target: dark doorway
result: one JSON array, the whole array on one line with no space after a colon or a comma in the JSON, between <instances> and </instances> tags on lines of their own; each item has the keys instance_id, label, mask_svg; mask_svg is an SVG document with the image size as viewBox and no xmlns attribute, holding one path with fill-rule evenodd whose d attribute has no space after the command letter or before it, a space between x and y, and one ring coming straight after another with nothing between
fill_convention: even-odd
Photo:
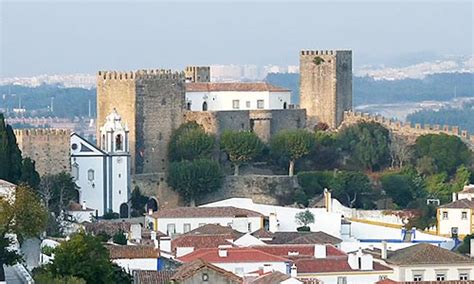
<instances>
[{"instance_id":1,"label":"dark doorway","mask_svg":"<svg viewBox=\"0 0 474 284\"><path fill-rule=\"evenodd\" d=\"M120 218L128 218L129 216L129 211L128 204L126 203L122 203L120 206Z\"/></svg>"},{"instance_id":2,"label":"dark doorway","mask_svg":"<svg viewBox=\"0 0 474 284\"><path fill-rule=\"evenodd\" d=\"M202 111L207 111L208 110L208 106L207 102L203 102L202 107Z\"/></svg>"},{"instance_id":3,"label":"dark doorway","mask_svg":"<svg viewBox=\"0 0 474 284\"><path fill-rule=\"evenodd\" d=\"M284 102L283 107L283 109L287 109L287 102Z\"/></svg>"},{"instance_id":4,"label":"dark doorway","mask_svg":"<svg viewBox=\"0 0 474 284\"><path fill-rule=\"evenodd\" d=\"M150 210L154 210L152 211L154 212L158 210L158 203L156 199L152 197L147 201L146 208L148 213Z\"/></svg>"}]
</instances>

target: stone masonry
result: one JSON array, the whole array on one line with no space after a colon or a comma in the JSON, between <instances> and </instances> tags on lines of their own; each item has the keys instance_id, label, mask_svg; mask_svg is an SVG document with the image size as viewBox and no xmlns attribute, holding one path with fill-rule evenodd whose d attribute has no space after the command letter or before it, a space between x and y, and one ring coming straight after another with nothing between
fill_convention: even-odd
<instances>
[{"instance_id":1,"label":"stone masonry","mask_svg":"<svg viewBox=\"0 0 474 284\"><path fill-rule=\"evenodd\" d=\"M335 129L342 123L344 111L350 111L352 108L352 51L348 50L326 50L322 51L304 50L300 54L300 105L302 109L306 109L307 119L307 127L311 129L319 122L326 123L330 128Z\"/></svg>"},{"instance_id":2,"label":"stone masonry","mask_svg":"<svg viewBox=\"0 0 474 284\"><path fill-rule=\"evenodd\" d=\"M41 176L48 174L56 174L64 171L69 172L70 168L69 148L70 130L64 129L15 129L14 131L18 145L23 157L28 157L35 161L36 165L36 169Z\"/></svg>"},{"instance_id":3,"label":"stone masonry","mask_svg":"<svg viewBox=\"0 0 474 284\"><path fill-rule=\"evenodd\" d=\"M185 72L186 82L210 82L211 75L210 74L210 67L208 66L188 66L185 68Z\"/></svg>"}]
</instances>

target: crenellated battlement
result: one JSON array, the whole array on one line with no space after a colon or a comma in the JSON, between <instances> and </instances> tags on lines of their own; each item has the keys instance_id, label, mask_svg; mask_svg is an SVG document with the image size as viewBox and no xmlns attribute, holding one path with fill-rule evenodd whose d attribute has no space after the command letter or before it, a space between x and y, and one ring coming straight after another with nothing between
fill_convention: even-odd
<instances>
[{"instance_id":1,"label":"crenellated battlement","mask_svg":"<svg viewBox=\"0 0 474 284\"><path fill-rule=\"evenodd\" d=\"M177 79L184 80L185 76L184 72L174 72L169 69L141 69L143 70L131 71L127 72L115 71L98 71L97 76L98 81L101 80L133 80L141 78L152 79L154 78L159 79Z\"/></svg>"},{"instance_id":2,"label":"crenellated battlement","mask_svg":"<svg viewBox=\"0 0 474 284\"><path fill-rule=\"evenodd\" d=\"M371 115L367 113L346 111L344 113L344 120L342 126L357 123L363 121L380 123L390 130L405 136L419 136L429 134L437 134L444 133L448 135L453 135L459 137L464 141L472 148L474 148L474 135L470 135L467 130L460 130L459 126L440 125L436 124L432 125L428 124L423 124L417 123L413 124L409 122L403 122L396 120L388 119L379 115Z\"/></svg>"},{"instance_id":3,"label":"crenellated battlement","mask_svg":"<svg viewBox=\"0 0 474 284\"><path fill-rule=\"evenodd\" d=\"M71 134L71 130L67 129L44 128L43 128L39 128L35 129L14 129L14 132L15 136L49 136L53 135L62 136L68 136Z\"/></svg>"},{"instance_id":4,"label":"crenellated battlement","mask_svg":"<svg viewBox=\"0 0 474 284\"><path fill-rule=\"evenodd\" d=\"M309 55L313 56L320 55L335 55L340 52L352 52L349 50L302 50L300 54L301 55Z\"/></svg>"}]
</instances>

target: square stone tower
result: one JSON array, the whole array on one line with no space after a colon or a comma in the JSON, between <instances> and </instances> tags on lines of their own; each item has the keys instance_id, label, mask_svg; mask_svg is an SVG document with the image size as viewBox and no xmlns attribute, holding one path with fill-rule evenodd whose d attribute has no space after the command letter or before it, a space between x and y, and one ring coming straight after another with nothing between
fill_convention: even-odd
<instances>
[{"instance_id":1,"label":"square stone tower","mask_svg":"<svg viewBox=\"0 0 474 284\"><path fill-rule=\"evenodd\" d=\"M186 82L194 82L192 83L199 82L210 82L210 67L208 66L188 66L185 68L185 72Z\"/></svg>"},{"instance_id":2,"label":"square stone tower","mask_svg":"<svg viewBox=\"0 0 474 284\"><path fill-rule=\"evenodd\" d=\"M132 173L161 173L166 171L167 163L167 148L172 130L180 126L183 120L185 101L185 77L184 72L172 72L168 70L142 70L134 72L99 71L97 77L97 131L105 122L106 116L115 109L120 114L123 122L129 127L129 141ZM99 146L101 138L98 131L97 136Z\"/></svg>"},{"instance_id":3,"label":"square stone tower","mask_svg":"<svg viewBox=\"0 0 474 284\"><path fill-rule=\"evenodd\" d=\"M307 127L313 129L316 124L320 122L325 123L331 128L337 128L343 120L344 111L352 110L352 51L348 50L326 50L322 51L308 50L303 50L300 54L300 107L306 109L307 119Z\"/></svg>"}]
</instances>

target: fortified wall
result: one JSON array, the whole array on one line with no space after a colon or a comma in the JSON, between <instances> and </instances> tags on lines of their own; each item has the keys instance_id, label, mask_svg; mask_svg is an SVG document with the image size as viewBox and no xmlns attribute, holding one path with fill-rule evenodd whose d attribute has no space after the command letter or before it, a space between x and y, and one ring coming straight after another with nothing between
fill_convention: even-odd
<instances>
[{"instance_id":1,"label":"fortified wall","mask_svg":"<svg viewBox=\"0 0 474 284\"><path fill-rule=\"evenodd\" d=\"M449 135L453 135L460 138L472 149L474 149L474 135L470 135L466 130L462 130L457 126L450 126L446 125L442 126L435 124L436 125L424 124L425 125L406 123L396 120L391 120L379 115L371 115L367 113L345 111L344 114L344 120L341 127L354 124L361 122L376 122L381 124L394 133L404 137L407 137L410 142L414 142L418 136L429 134L439 134L443 133Z\"/></svg>"},{"instance_id":2,"label":"fortified wall","mask_svg":"<svg viewBox=\"0 0 474 284\"><path fill-rule=\"evenodd\" d=\"M36 169L41 176L48 174L56 174L64 171L69 172L70 170L70 151L69 153L70 137L71 131L67 129L15 129L14 133L16 137L18 145L23 157L28 157L35 161L36 165Z\"/></svg>"}]
</instances>

